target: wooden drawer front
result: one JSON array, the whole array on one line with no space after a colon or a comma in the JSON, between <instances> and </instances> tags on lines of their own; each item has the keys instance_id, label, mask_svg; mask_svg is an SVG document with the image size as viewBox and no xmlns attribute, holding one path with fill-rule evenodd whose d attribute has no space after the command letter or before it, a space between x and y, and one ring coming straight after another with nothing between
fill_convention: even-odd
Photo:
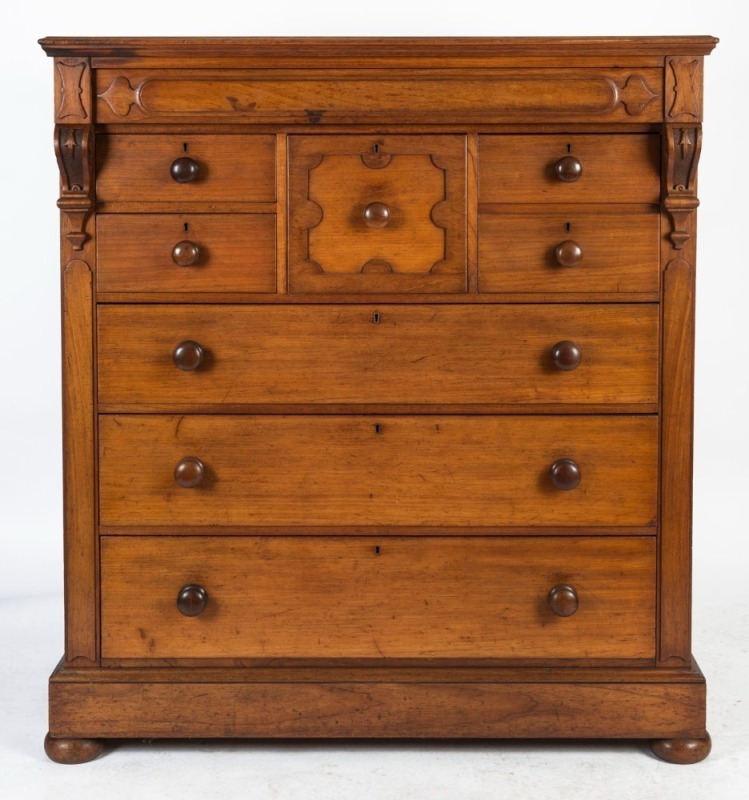
<instances>
[{"instance_id":1,"label":"wooden drawer front","mask_svg":"<svg viewBox=\"0 0 749 800\"><path fill-rule=\"evenodd\" d=\"M100 202L127 201L160 201L181 202L220 201L251 202L276 201L275 172L275 137L268 135L209 135L184 133L179 135L145 134L110 134L97 136L97 198ZM179 182L172 177L173 164L180 159L190 159L197 163L197 177L189 182ZM185 164L182 171L183 178L187 169Z\"/></svg>"},{"instance_id":2,"label":"wooden drawer front","mask_svg":"<svg viewBox=\"0 0 749 800\"><path fill-rule=\"evenodd\" d=\"M99 310L99 401L113 409L151 403L167 410L216 404L427 404L454 405L523 403L528 404L653 404L657 402L658 310L656 304L568 305L486 305L272 306L102 306ZM176 366L172 357L176 346L185 341L197 342L205 352L200 367L187 371ZM555 367L551 350L561 341L575 342L582 359L572 371Z\"/></svg>"},{"instance_id":3,"label":"wooden drawer front","mask_svg":"<svg viewBox=\"0 0 749 800\"><path fill-rule=\"evenodd\" d=\"M334 136L289 136L289 289L294 293L337 292L461 292L466 290L466 142L464 136Z\"/></svg>"},{"instance_id":4,"label":"wooden drawer front","mask_svg":"<svg viewBox=\"0 0 749 800\"><path fill-rule=\"evenodd\" d=\"M483 203L566 203L589 202L622 203L658 203L660 199L660 137L654 134L545 135L486 135L480 137L479 160L479 200ZM568 182L557 177L556 166L560 160L568 157L578 159L583 172L578 179Z\"/></svg>"},{"instance_id":5,"label":"wooden drawer front","mask_svg":"<svg viewBox=\"0 0 749 800\"><path fill-rule=\"evenodd\" d=\"M653 526L656 512L657 419L644 416L514 416L348 416L326 415L258 416L164 415L112 416L100 416L100 515L102 528L109 526L344 526L369 525L439 526ZM578 487L564 491L553 484L549 468L562 459L573 459L581 475ZM184 488L175 481L176 468L200 480L194 460L199 461L203 481L193 488Z\"/></svg>"},{"instance_id":6,"label":"wooden drawer front","mask_svg":"<svg viewBox=\"0 0 749 800\"><path fill-rule=\"evenodd\" d=\"M103 537L102 542L102 655L106 658L348 658L474 657L487 658L654 658L655 602L655 540L651 537L596 538L394 537L384 540L371 537ZM579 607L571 616L558 616L549 605L549 591L560 584L573 587ZM185 585L201 586L206 596L204 611L194 617L179 612L176 599Z\"/></svg>"},{"instance_id":7,"label":"wooden drawer front","mask_svg":"<svg viewBox=\"0 0 749 800\"><path fill-rule=\"evenodd\" d=\"M603 206L592 211L577 207L566 210L537 210L521 213L507 209L494 213L480 213L479 220L479 289L483 292L564 292L568 293L605 292L610 293L659 292L660 216L656 213L612 211Z\"/></svg>"},{"instance_id":8,"label":"wooden drawer front","mask_svg":"<svg viewBox=\"0 0 749 800\"><path fill-rule=\"evenodd\" d=\"M222 291L227 292L276 292L275 240L276 217L272 214L104 214L97 217L97 287L99 291L156 292Z\"/></svg>"}]
</instances>

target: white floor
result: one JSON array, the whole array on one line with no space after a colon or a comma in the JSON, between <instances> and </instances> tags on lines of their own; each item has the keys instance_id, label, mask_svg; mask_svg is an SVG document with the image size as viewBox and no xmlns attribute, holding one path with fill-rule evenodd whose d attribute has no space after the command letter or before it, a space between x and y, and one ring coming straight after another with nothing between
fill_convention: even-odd
<instances>
[{"instance_id":1,"label":"white floor","mask_svg":"<svg viewBox=\"0 0 749 800\"><path fill-rule=\"evenodd\" d=\"M744 603L701 609L695 623L695 650L709 681L709 726L713 739L713 754L698 766L680 767L657 761L644 746L634 743L559 744L516 742L465 744L444 743L322 744L133 743L117 746L92 763L76 766L59 766L47 760L41 747L46 728L46 680L61 652L61 600L56 594L22 601L0 601L0 769L0 800L89 799L168 800L172 798L308 800L327 798L338 800L493 800L549 797L588 800L650 800L745 800L749 795L749 659L744 635L740 640L731 632L748 630L749 612Z\"/></svg>"}]
</instances>

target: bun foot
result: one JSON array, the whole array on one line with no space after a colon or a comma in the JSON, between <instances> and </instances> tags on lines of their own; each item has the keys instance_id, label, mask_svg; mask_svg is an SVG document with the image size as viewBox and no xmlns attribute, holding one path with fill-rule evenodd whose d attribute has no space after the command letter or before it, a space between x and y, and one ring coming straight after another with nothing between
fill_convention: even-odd
<instances>
[{"instance_id":1,"label":"bun foot","mask_svg":"<svg viewBox=\"0 0 749 800\"><path fill-rule=\"evenodd\" d=\"M711 751L711 739L707 732L704 739L657 739L649 742L653 753L666 762L684 765L697 763L705 759Z\"/></svg>"},{"instance_id":2,"label":"bun foot","mask_svg":"<svg viewBox=\"0 0 749 800\"><path fill-rule=\"evenodd\" d=\"M80 738L54 738L47 734L44 743L45 754L53 761L62 764L81 764L92 760L99 756L105 749L104 743L100 740Z\"/></svg>"}]
</instances>

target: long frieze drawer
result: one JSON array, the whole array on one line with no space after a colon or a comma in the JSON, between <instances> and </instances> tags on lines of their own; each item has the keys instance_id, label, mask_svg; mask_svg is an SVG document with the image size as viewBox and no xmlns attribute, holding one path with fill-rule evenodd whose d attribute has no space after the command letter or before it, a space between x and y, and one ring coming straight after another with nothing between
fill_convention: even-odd
<instances>
[{"instance_id":1,"label":"long frieze drawer","mask_svg":"<svg viewBox=\"0 0 749 800\"><path fill-rule=\"evenodd\" d=\"M98 361L99 401L110 409L128 409L138 404L157 404L165 409L216 404L454 404L458 405L518 403L529 404L655 404L657 400L658 307L654 304L568 305L403 305L279 306L145 306L123 305L100 306L98 314Z\"/></svg>"},{"instance_id":2,"label":"long frieze drawer","mask_svg":"<svg viewBox=\"0 0 749 800\"><path fill-rule=\"evenodd\" d=\"M109 526L215 526L399 526L655 526L657 475L657 418L649 416L542 416L198 415L102 415L99 426L100 521L103 531Z\"/></svg>"},{"instance_id":3,"label":"long frieze drawer","mask_svg":"<svg viewBox=\"0 0 749 800\"><path fill-rule=\"evenodd\" d=\"M484 135L480 137L479 154L479 202L484 203L660 203L660 136L653 134L621 134L587 135L542 134L538 135Z\"/></svg>"},{"instance_id":4,"label":"long frieze drawer","mask_svg":"<svg viewBox=\"0 0 749 800\"><path fill-rule=\"evenodd\" d=\"M202 658L225 657L264 658L576 658L654 658L655 604L655 541L653 537L573 537L569 538L429 537L186 537L103 537L101 546L103 658Z\"/></svg>"},{"instance_id":5,"label":"long frieze drawer","mask_svg":"<svg viewBox=\"0 0 749 800\"><path fill-rule=\"evenodd\" d=\"M523 122L537 123L548 119L557 122L660 122L663 118L662 67L576 69L572 68L534 69L438 69L441 59L428 70L408 68L397 74L393 69L286 69L273 71L224 69L200 76L181 69L95 69L96 121L115 123L162 122L218 122L297 123L321 125L328 123L410 123Z\"/></svg>"},{"instance_id":6,"label":"long frieze drawer","mask_svg":"<svg viewBox=\"0 0 749 800\"><path fill-rule=\"evenodd\" d=\"M276 288L276 215L270 214L101 214L97 216L97 287L99 291L160 292L222 291L227 292L274 292Z\"/></svg>"},{"instance_id":7,"label":"long frieze drawer","mask_svg":"<svg viewBox=\"0 0 749 800\"><path fill-rule=\"evenodd\" d=\"M178 135L148 134L104 134L97 136L96 147L97 171L97 200L104 203L119 201L222 202L273 202L276 198L275 163L275 137L270 135L197 134L186 133Z\"/></svg>"},{"instance_id":8,"label":"long frieze drawer","mask_svg":"<svg viewBox=\"0 0 749 800\"><path fill-rule=\"evenodd\" d=\"M503 207L498 211L487 211L479 214L479 288L481 292L606 293L658 292L660 272L660 217L657 213L627 210L628 206L597 206L594 211L575 206L561 211L557 209L525 211Z\"/></svg>"}]
</instances>

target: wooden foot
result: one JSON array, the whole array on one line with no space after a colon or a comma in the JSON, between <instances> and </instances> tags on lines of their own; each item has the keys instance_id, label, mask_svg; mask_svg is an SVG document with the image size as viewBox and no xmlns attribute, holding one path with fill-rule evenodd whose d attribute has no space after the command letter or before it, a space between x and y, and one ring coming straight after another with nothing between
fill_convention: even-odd
<instances>
[{"instance_id":1,"label":"wooden foot","mask_svg":"<svg viewBox=\"0 0 749 800\"><path fill-rule=\"evenodd\" d=\"M54 738L47 734L44 743L45 754L53 761L62 764L81 764L92 760L99 756L105 749L104 743L100 740L88 739L76 739Z\"/></svg>"},{"instance_id":2,"label":"wooden foot","mask_svg":"<svg viewBox=\"0 0 749 800\"><path fill-rule=\"evenodd\" d=\"M705 739L660 739L652 740L650 744L652 751L663 760L671 763L684 765L698 763L707 757L711 750L711 737L706 733Z\"/></svg>"}]
</instances>

